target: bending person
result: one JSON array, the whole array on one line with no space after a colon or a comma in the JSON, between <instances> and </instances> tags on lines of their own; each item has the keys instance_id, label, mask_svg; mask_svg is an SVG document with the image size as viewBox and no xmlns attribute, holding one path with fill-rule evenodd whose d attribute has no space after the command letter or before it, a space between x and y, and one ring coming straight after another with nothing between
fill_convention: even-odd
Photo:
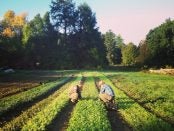
<instances>
[{"instance_id":1,"label":"bending person","mask_svg":"<svg viewBox=\"0 0 174 131\"><path fill-rule=\"evenodd\" d=\"M76 85L70 88L69 93L69 97L71 102L76 103L80 98L81 100L81 92L83 84L81 80L79 83L79 84Z\"/></svg>"},{"instance_id":2,"label":"bending person","mask_svg":"<svg viewBox=\"0 0 174 131\"><path fill-rule=\"evenodd\" d=\"M99 94L99 98L104 102L107 107L108 108L116 110L114 109L116 109L115 100L114 101L115 95L111 87L101 80L100 82L99 80L98 86L99 84L100 93Z\"/></svg>"}]
</instances>

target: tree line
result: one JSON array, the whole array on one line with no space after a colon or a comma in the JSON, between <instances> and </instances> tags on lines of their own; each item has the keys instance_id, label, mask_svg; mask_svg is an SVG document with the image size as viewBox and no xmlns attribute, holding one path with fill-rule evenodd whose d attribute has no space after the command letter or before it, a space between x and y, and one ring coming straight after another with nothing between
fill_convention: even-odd
<instances>
[{"instance_id":1,"label":"tree line","mask_svg":"<svg viewBox=\"0 0 174 131\"><path fill-rule=\"evenodd\" d=\"M141 43L137 46L132 43L125 44L121 35L117 35L110 30L104 34L98 31L96 15L86 3L84 3L78 6L71 0L52 0L50 7L50 11L46 12L42 18L38 13L32 20L28 21L26 14L16 15L14 11L10 10L5 13L3 18L0 22L0 67L7 66L16 68L33 69L70 69L74 68L78 69L85 68L102 68L109 65L121 64L125 65L156 66L167 66L165 65L174 66L174 21L168 19L166 22L152 30L147 35L146 40L139 42Z\"/></svg>"}]
</instances>

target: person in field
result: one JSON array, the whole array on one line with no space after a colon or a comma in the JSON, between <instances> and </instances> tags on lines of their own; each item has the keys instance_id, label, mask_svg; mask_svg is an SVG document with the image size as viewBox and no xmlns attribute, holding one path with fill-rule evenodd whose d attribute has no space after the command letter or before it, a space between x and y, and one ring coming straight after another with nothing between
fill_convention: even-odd
<instances>
[{"instance_id":1,"label":"person in field","mask_svg":"<svg viewBox=\"0 0 174 131\"><path fill-rule=\"evenodd\" d=\"M115 110L116 109L115 100L114 101L115 95L112 89L109 85L105 84L105 82L101 80L100 80L98 84L100 90L99 95L100 100L101 100L105 103L106 107L110 109L114 109Z\"/></svg>"},{"instance_id":2,"label":"person in field","mask_svg":"<svg viewBox=\"0 0 174 131\"><path fill-rule=\"evenodd\" d=\"M71 87L69 91L69 95L70 101L74 103L78 102L79 99L81 99L81 92L83 85L83 81L80 81L79 84L76 85Z\"/></svg>"}]
</instances>

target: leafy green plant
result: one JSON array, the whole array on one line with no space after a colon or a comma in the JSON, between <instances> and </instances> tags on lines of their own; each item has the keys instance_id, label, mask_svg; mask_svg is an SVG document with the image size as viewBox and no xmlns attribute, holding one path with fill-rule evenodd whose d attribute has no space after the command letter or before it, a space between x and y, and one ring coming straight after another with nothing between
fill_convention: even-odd
<instances>
[{"instance_id":1,"label":"leafy green plant","mask_svg":"<svg viewBox=\"0 0 174 131\"><path fill-rule=\"evenodd\" d=\"M22 113L22 114L17 117L16 117L12 120L11 121L6 123L1 129L0 127L0 130L4 130L8 131L15 130L20 130L22 126L23 127L26 124L28 120L35 116L37 113L41 111L45 108L46 108L47 105L51 103L49 102L52 101L57 97L65 90L69 87L72 82L68 82L68 83L64 85L53 94L48 97L49 98L44 99L36 104L32 106L32 107L27 110L23 112Z\"/></svg>"},{"instance_id":2,"label":"leafy green plant","mask_svg":"<svg viewBox=\"0 0 174 131\"><path fill-rule=\"evenodd\" d=\"M12 96L6 97L2 99L0 99L0 115L9 110L17 107L17 106L26 102L29 102L44 94L50 90L51 90L58 87L59 86L67 82L70 78L68 77L57 81L48 83L46 84L42 84L42 85L35 88L33 88L29 90Z\"/></svg>"},{"instance_id":3,"label":"leafy green plant","mask_svg":"<svg viewBox=\"0 0 174 131\"><path fill-rule=\"evenodd\" d=\"M174 130L171 126L171 125L165 122L161 119L157 117L153 114L144 109L144 108L137 103L126 95L124 92L114 86L113 84L107 77L100 73L99 75L98 73L99 78L106 82L108 84L112 87L116 95L116 97L115 99L118 105L118 110L120 114L126 122L127 123L134 129L132 130L141 131L152 131L156 130L161 131L169 131Z\"/></svg>"},{"instance_id":4,"label":"leafy green plant","mask_svg":"<svg viewBox=\"0 0 174 131\"><path fill-rule=\"evenodd\" d=\"M75 108L71 117L67 131L84 131L89 130L94 131L100 131L105 130L109 131L111 130L111 126L107 117L107 112L103 104L98 100L97 101L98 94L97 90L95 86L93 76L95 75L92 73L87 73L87 79L83 88L82 95L83 100L82 100L79 102L77 104Z\"/></svg>"},{"instance_id":5,"label":"leafy green plant","mask_svg":"<svg viewBox=\"0 0 174 131\"><path fill-rule=\"evenodd\" d=\"M44 108L44 109L39 112L31 119L27 122L27 124L23 126L22 130L26 131L33 130L46 130L46 126L48 126L56 116L60 113L61 113L62 108L66 106L68 104L69 98L67 97L68 95L69 88L65 90L60 94L60 95L50 102L51 103ZM81 77L79 77L70 84L74 85L80 81L81 79Z\"/></svg>"},{"instance_id":6,"label":"leafy green plant","mask_svg":"<svg viewBox=\"0 0 174 131\"><path fill-rule=\"evenodd\" d=\"M174 104L173 106L174 97L173 92L174 94L173 86L174 88L174 79L172 76L155 74L150 74L139 72L117 72L111 75L109 77L116 86L127 94L134 99L143 106L158 116L172 124L174 124Z\"/></svg>"}]
</instances>

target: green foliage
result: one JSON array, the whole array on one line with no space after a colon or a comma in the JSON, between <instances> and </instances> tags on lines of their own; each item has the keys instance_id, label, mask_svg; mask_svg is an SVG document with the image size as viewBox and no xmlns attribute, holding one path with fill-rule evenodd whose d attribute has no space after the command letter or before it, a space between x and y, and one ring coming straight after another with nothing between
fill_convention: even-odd
<instances>
[{"instance_id":1,"label":"green foliage","mask_svg":"<svg viewBox=\"0 0 174 131\"><path fill-rule=\"evenodd\" d=\"M111 77L112 80L115 84L117 86L124 91L130 96L132 97L144 106L150 110L155 114L156 114L167 121L173 124L174 124L174 114L173 109L174 111L174 106L173 104L174 98L173 94L174 92L173 88L174 84L174 78L170 76L163 75L149 74L134 72L119 72L117 73Z\"/></svg>"},{"instance_id":2,"label":"green foliage","mask_svg":"<svg viewBox=\"0 0 174 131\"><path fill-rule=\"evenodd\" d=\"M129 43L129 44L124 46L122 49L122 56L123 64L126 65L134 65L136 62L136 58L138 54L138 51L136 45L132 44L134 43Z\"/></svg>"},{"instance_id":3,"label":"green foliage","mask_svg":"<svg viewBox=\"0 0 174 131\"><path fill-rule=\"evenodd\" d=\"M138 55L136 59L136 62L141 65L142 65L146 64L148 59L150 55L150 52L147 46L146 41L141 41L138 47Z\"/></svg>"},{"instance_id":4,"label":"green foliage","mask_svg":"<svg viewBox=\"0 0 174 131\"><path fill-rule=\"evenodd\" d=\"M104 107L101 102L92 100L83 100L79 102L78 103L75 108L73 112L72 116L69 123L69 127L68 127L67 131L77 131L75 130L81 131L88 130L95 131L103 131L108 130L106 131L111 131L111 127L109 121L108 122L106 111Z\"/></svg>"},{"instance_id":5,"label":"green foliage","mask_svg":"<svg viewBox=\"0 0 174 131\"><path fill-rule=\"evenodd\" d=\"M55 26L58 31L63 30L64 36L64 40L66 41L67 34L71 33L73 30L74 25L75 27L75 5L72 1L72 0L55 0L51 2L51 15Z\"/></svg>"},{"instance_id":6,"label":"green foliage","mask_svg":"<svg viewBox=\"0 0 174 131\"><path fill-rule=\"evenodd\" d=\"M18 107L16 106L23 104L21 103L29 102L44 94L50 90L54 88L58 88L56 87L65 83L69 80L68 76L67 78L59 80L55 82L53 82L47 83L31 89L27 91L14 95L0 99L0 115L5 112L9 110Z\"/></svg>"},{"instance_id":7,"label":"green foliage","mask_svg":"<svg viewBox=\"0 0 174 131\"><path fill-rule=\"evenodd\" d=\"M94 73L88 73L90 72L86 73L85 73L87 77L85 84L82 91L82 97L84 100L79 101L74 109L74 110L70 119L69 125L67 130L70 131L74 131L79 130L77 131L92 130L97 130L95 131L105 130L109 131L111 130L111 126L107 118L106 110L104 106L100 101L96 100L98 96L98 93L96 88L95 85L93 75L94 77Z\"/></svg>"},{"instance_id":8,"label":"green foliage","mask_svg":"<svg viewBox=\"0 0 174 131\"><path fill-rule=\"evenodd\" d=\"M53 94L48 97L49 98L44 99L41 101L37 103L30 108L23 112L18 116L14 118L14 119L9 122L8 122L1 128L0 129L1 130L11 131L12 130L21 130L21 129L29 120L30 119L36 115L37 115L37 113L41 111L50 104L50 101L52 101L56 98L65 90L69 88L72 82L70 82L64 85Z\"/></svg>"},{"instance_id":9,"label":"green foliage","mask_svg":"<svg viewBox=\"0 0 174 131\"><path fill-rule=\"evenodd\" d=\"M52 101L51 100L50 104L38 113L33 118L28 121L26 125L24 125L22 129L23 131L36 130L46 130L46 126L48 126L53 120L61 111L63 107L64 107L68 104L69 98L67 97L68 95L69 88L65 90L58 96ZM77 79L72 82L71 86L74 85L81 80L82 77L79 76Z\"/></svg>"},{"instance_id":10,"label":"green foliage","mask_svg":"<svg viewBox=\"0 0 174 131\"><path fill-rule=\"evenodd\" d=\"M110 29L104 36L104 43L106 47L107 57L107 59L110 65L119 64L121 63L121 59L122 55L121 52L121 48L123 44L123 41L120 35L117 37Z\"/></svg>"},{"instance_id":11,"label":"green foliage","mask_svg":"<svg viewBox=\"0 0 174 131\"><path fill-rule=\"evenodd\" d=\"M169 65L174 66L174 29L174 21L172 21L169 19L164 23L162 24L158 27L157 27L149 32L146 38L148 48L150 51L150 57L147 63L148 64L154 66L154 65L158 66L162 66Z\"/></svg>"},{"instance_id":12,"label":"green foliage","mask_svg":"<svg viewBox=\"0 0 174 131\"><path fill-rule=\"evenodd\" d=\"M173 127L169 124L166 122L165 122L159 118L155 115L151 113L146 110L141 106L133 100L127 96L124 92L114 86L112 82L105 76L101 74L95 74L98 75L100 79L101 79L111 86L114 91L116 96L115 99L118 105L118 111L126 122L127 123L134 129L132 130L139 131L152 131L156 130L161 131L172 131L173 129ZM110 73L113 74L113 72Z\"/></svg>"}]
</instances>

